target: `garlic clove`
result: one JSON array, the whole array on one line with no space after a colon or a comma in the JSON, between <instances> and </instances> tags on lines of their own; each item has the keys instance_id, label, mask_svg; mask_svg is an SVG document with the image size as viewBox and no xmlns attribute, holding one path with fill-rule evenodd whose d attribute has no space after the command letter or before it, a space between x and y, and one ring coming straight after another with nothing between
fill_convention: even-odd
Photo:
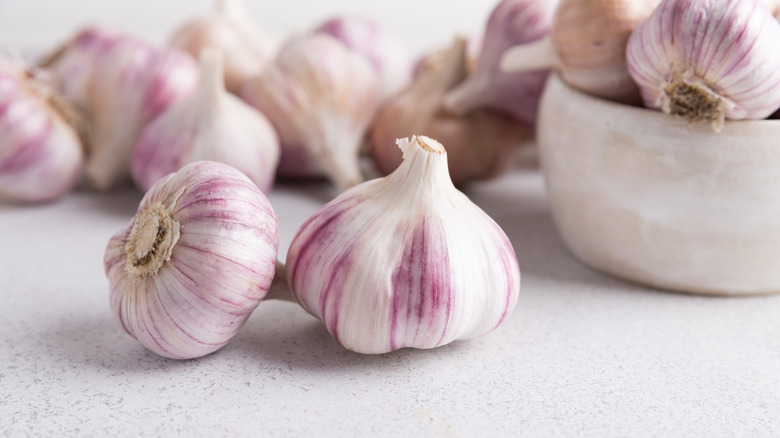
<instances>
[{"instance_id":1,"label":"garlic clove","mask_svg":"<svg viewBox=\"0 0 780 438\"><path fill-rule=\"evenodd\" d=\"M462 115L477 108L490 108L506 112L530 129L535 127L538 104L544 84L550 70L515 73L508 73L500 69L501 58L505 50L512 46L538 40L548 35L557 0L503 0L496 6L488 19L476 71L462 83L448 93L445 102L446 107L455 114Z\"/></svg>"},{"instance_id":2,"label":"garlic clove","mask_svg":"<svg viewBox=\"0 0 780 438\"><path fill-rule=\"evenodd\" d=\"M215 12L189 21L176 30L169 42L170 46L183 50L197 58L204 48L214 48L223 53L225 68L225 85L230 92L238 93L245 82L258 75L267 64L271 62L278 48L277 40L264 32L251 20L243 2L239 0L219 0Z\"/></svg>"},{"instance_id":3,"label":"garlic clove","mask_svg":"<svg viewBox=\"0 0 780 438\"><path fill-rule=\"evenodd\" d=\"M387 175L402 163L402 155L395 143L396 139L422 133L439 139L448 145L448 161L450 177L455 184L477 179L486 179L502 173L513 165L521 141L529 139L532 133L505 115L492 110L479 109L462 116L455 116L446 110L443 103L447 93L467 78L467 44L465 40L457 38L448 50L435 53L418 64L417 76L407 89L387 101L381 108L371 128L371 139L372 155L377 168Z\"/></svg>"},{"instance_id":4,"label":"garlic clove","mask_svg":"<svg viewBox=\"0 0 780 438\"><path fill-rule=\"evenodd\" d=\"M376 22L366 17L346 16L329 19L315 28L314 32L330 35L345 44L348 48L364 57L375 69L379 77L381 92L384 97L388 97L402 89L410 80L412 69L412 62L407 50L398 37Z\"/></svg>"},{"instance_id":5,"label":"garlic clove","mask_svg":"<svg viewBox=\"0 0 780 438\"><path fill-rule=\"evenodd\" d=\"M780 24L763 4L755 0L714 1L664 0L647 20L638 26L628 42L627 57L629 72L640 88L645 105L684 117L691 121L708 121L717 131L725 119L761 119L767 117L780 107L780 59L775 54L775 45L780 39Z\"/></svg>"},{"instance_id":6,"label":"garlic clove","mask_svg":"<svg viewBox=\"0 0 780 438\"><path fill-rule=\"evenodd\" d=\"M84 162L84 151L77 132L70 122L69 107L47 85L34 76L26 73L8 60L0 58L0 198L18 202L33 203L51 201L63 195L75 185L80 177Z\"/></svg>"},{"instance_id":7,"label":"garlic clove","mask_svg":"<svg viewBox=\"0 0 780 438\"><path fill-rule=\"evenodd\" d=\"M264 192L269 191L273 185L280 152L279 139L271 123L260 113L236 97L225 91L221 53L213 49L204 49L200 56L200 79L195 93L174 103L162 114L144 128L133 151L131 167L133 179L142 190L147 191L157 180L191 162L205 160L226 163L245 173Z\"/></svg>"},{"instance_id":8,"label":"garlic clove","mask_svg":"<svg viewBox=\"0 0 780 438\"><path fill-rule=\"evenodd\" d=\"M241 172L225 164L202 161L192 163L158 181L144 196L136 214L127 227L117 232L108 243L104 258L104 268L110 284L110 303L113 314L125 331L154 353L168 358L185 359L203 356L219 349L232 339L268 291L274 275L278 244L278 225L274 211L263 193Z\"/></svg>"},{"instance_id":9,"label":"garlic clove","mask_svg":"<svg viewBox=\"0 0 780 438\"><path fill-rule=\"evenodd\" d=\"M480 336L496 328L513 310L519 293L520 274L514 251L506 235L493 220L453 186L448 176L446 152L441 144L427 137L398 140L404 156L404 163L391 175L355 186L324 206L305 222L293 240L287 256L287 278L292 294L307 311L321 319L328 330L341 345L356 352L371 354L383 353L406 347L433 348L460 339Z\"/></svg>"},{"instance_id":10,"label":"garlic clove","mask_svg":"<svg viewBox=\"0 0 780 438\"><path fill-rule=\"evenodd\" d=\"M378 77L371 66L360 56L351 52L337 40L325 34L310 34L291 39L281 49L275 62L267 67L262 74L249 82L242 92L242 97L268 117L276 129L282 144L282 153L277 173L287 177L327 176L341 191L363 181L358 164L358 153L365 134L373 118L381 98L377 86Z\"/></svg>"}]
</instances>

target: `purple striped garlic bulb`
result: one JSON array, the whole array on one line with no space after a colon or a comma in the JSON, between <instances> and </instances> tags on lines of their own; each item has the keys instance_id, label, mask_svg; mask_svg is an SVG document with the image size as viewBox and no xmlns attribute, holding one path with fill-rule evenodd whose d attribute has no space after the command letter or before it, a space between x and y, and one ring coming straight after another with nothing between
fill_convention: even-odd
<instances>
[{"instance_id":1,"label":"purple striped garlic bulb","mask_svg":"<svg viewBox=\"0 0 780 438\"><path fill-rule=\"evenodd\" d=\"M58 198L71 189L80 178L84 161L84 151L77 132L74 128L71 109L44 83L29 75L9 60L0 59L0 198L20 202L44 202Z\"/></svg>"},{"instance_id":2,"label":"purple striped garlic bulb","mask_svg":"<svg viewBox=\"0 0 780 438\"><path fill-rule=\"evenodd\" d=\"M277 174L287 177L301 177L326 176L342 191L364 180L358 166L358 154L365 134L373 118L381 98L379 91L377 73L363 57L350 51L343 43L326 34L311 34L292 39L282 47L275 61L265 69L263 73L248 83L241 96L268 117L276 129L283 147Z\"/></svg>"},{"instance_id":3,"label":"purple striped garlic bulb","mask_svg":"<svg viewBox=\"0 0 780 438\"><path fill-rule=\"evenodd\" d=\"M259 112L225 90L221 53L213 49L204 49L200 56L200 76L196 92L174 103L144 129L133 151L131 170L134 181L144 191L148 190L157 180L191 162L205 160L216 161L228 164L245 173L265 193L272 187L280 152L278 136L269 121Z\"/></svg>"},{"instance_id":4,"label":"purple striped garlic bulb","mask_svg":"<svg viewBox=\"0 0 780 438\"><path fill-rule=\"evenodd\" d=\"M434 139L418 136L397 141L404 154L404 162L389 176L365 182L343 193L320 209L304 223L293 240L286 259L287 280L292 294L307 311L321 320L337 341L347 349L366 354L384 353L406 347L433 348L463 338L473 338L494 330L515 308L520 286L520 271L511 243L500 227L484 212L454 187L449 177L445 148Z\"/></svg>"},{"instance_id":5,"label":"purple striped garlic bulb","mask_svg":"<svg viewBox=\"0 0 780 438\"><path fill-rule=\"evenodd\" d=\"M627 59L629 72L640 88L645 105L650 108L659 108L666 113L679 115L691 121L708 121L717 131L726 119L761 119L767 117L780 107L780 57L776 56L776 46L780 38L780 25L764 4L756 0L664 0L647 20L638 26L628 42Z\"/></svg>"},{"instance_id":6,"label":"purple striped garlic bulb","mask_svg":"<svg viewBox=\"0 0 780 438\"><path fill-rule=\"evenodd\" d=\"M108 243L104 258L104 268L110 284L110 304L112 312L125 331L154 353L168 358L185 359L203 356L219 349L230 341L267 293L274 276L278 245L278 225L276 216L266 197L242 172L222 163L202 161L190 164L158 181L144 196L135 215L127 226L115 234Z\"/></svg>"}]
</instances>

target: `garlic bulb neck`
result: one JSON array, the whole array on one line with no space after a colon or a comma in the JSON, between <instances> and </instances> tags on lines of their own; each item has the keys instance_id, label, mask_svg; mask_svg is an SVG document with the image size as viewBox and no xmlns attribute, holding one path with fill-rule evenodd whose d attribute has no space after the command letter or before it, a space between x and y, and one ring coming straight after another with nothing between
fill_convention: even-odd
<instances>
[{"instance_id":1,"label":"garlic bulb neck","mask_svg":"<svg viewBox=\"0 0 780 438\"><path fill-rule=\"evenodd\" d=\"M224 64L221 52L210 48L206 48L201 51L199 59L200 65L200 76L197 88L198 101L197 104L201 108L215 109L219 101L225 90L224 81Z\"/></svg>"},{"instance_id":2,"label":"garlic bulb neck","mask_svg":"<svg viewBox=\"0 0 780 438\"><path fill-rule=\"evenodd\" d=\"M437 140L417 134L410 139L404 138L397 139L396 143L403 153L403 160L400 166L384 180L385 184L394 191L401 193L405 196L413 195L410 200L419 200L429 194L434 195L444 189L455 188L449 175L446 150Z\"/></svg>"},{"instance_id":3,"label":"garlic bulb neck","mask_svg":"<svg viewBox=\"0 0 780 438\"><path fill-rule=\"evenodd\" d=\"M180 236L180 223L173 219L171 212L179 193L171 204L167 205L157 202L138 214L138 218L132 228L127 242L125 246L126 260L126 268L129 273L139 277L148 277L156 274L166 261L170 261L171 253Z\"/></svg>"}]
</instances>

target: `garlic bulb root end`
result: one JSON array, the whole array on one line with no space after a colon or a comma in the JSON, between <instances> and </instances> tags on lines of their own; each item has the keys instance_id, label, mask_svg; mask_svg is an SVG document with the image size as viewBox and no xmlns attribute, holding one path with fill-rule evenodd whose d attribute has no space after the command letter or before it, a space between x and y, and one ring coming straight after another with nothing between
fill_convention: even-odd
<instances>
[{"instance_id":1,"label":"garlic bulb root end","mask_svg":"<svg viewBox=\"0 0 780 438\"><path fill-rule=\"evenodd\" d=\"M171 253L180 236L180 224L172 218L170 209L158 201L138 216L125 247L126 257L126 271L139 277L146 277L156 274L166 261L170 260Z\"/></svg>"},{"instance_id":2,"label":"garlic bulb root end","mask_svg":"<svg viewBox=\"0 0 780 438\"><path fill-rule=\"evenodd\" d=\"M710 122L716 131L720 131L724 123L726 112L730 106L728 101L701 81L677 75L670 81L663 85L660 95L660 106L662 111L669 114L682 116L690 122Z\"/></svg>"}]
</instances>

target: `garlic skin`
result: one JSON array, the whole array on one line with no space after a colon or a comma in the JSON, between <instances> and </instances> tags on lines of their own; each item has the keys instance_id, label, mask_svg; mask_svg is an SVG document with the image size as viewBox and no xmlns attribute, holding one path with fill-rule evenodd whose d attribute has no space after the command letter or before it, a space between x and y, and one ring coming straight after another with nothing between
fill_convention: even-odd
<instances>
[{"instance_id":1,"label":"garlic skin","mask_svg":"<svg viewBox=\"0 0 780 438\"><path fill-rule=\"evenodd\" d=\"M780 57L776 56L776 45L780 38L780 25L763 3L753 0L735 0L726 2L715 0L664 0L649 18L636 29L628 42L627 59L629 72L640 88L645 105L650 108L659 108L666 113L679 115L691 121L708 121L717 131L725 119L764 119L780 107Z\"/></svg>"},{"instance_id":2,"label":"garlic skin","mask_svg":"<svg viewBox=\"0 0 780 438\"><path fill-rule=\"evenodd\" d=\"M314 29L314 33L321 33L329 35L344 43L349 49L361 55L370 62L379 76L382 95L387 97L397 92L405 86L410 80L412 71L412 61L406 48L397 36L386 29L376 22L366 17L346 16L329 19Z\"/></svg>"},{"instance_id":3,"label":"garlic skin","mask_svg":"<svg viewBox=\"0 0 780 438\"><path fill-rule=\"evenodd\" d=\"M513 165L521 142L532 138L532 133L506 115L490 109L478 109L461 116L455 116L446 110L443 103L447 93L467 78L467 42L461 38L457 38L446 51L435 53L419 63L417 75L409 87L386 102L380 109L371 129L371 150L375 165L383 174L389 174L402 163L402 154L396 144L396 138L410 137L416 133L422 133L437 139L447 145L448 164L451 180L456 184L478 179L487 179L503 173Z\"/></svg>"},{"instance_id":4,"label":"garlic skin","mask_svg":"<svg viewBox=\"0 0 780 438\"><path fill-rule=\"evenodd\" d=\"M225 67L225 87L233 93L239 93L244 83L259 74L266 65L272 61L279 45L276 39L262 31L252 20L242 0L218 0L216 10L208 15L196 18L184 24L175 31L169 42L170 46L186 51L196 58L204 48L215 48L223 54Z\"/></svg>"},{"instance_id":5,"label":"garlic skin","mask_svg":"<svg viewBox=\"0 0 780 438\"><path fill-rule=\"evenodd\" d=\"M246 174L266 194L273 184L280 153L279 139L271 123L259 112L225 90L224 85L221 53L212 49L204 49L200 57L200 77L195 93L174 103L144 129L133 151L131 166L132 176L138 187L146 192L157 180L191 162L205 160L221 162L232 166Z\"/></svg>"},{"instance_id":6,"label":"garlic skin","mask_svg":"<svg viewBox=\"0 0 780 438\"><path fill-rule=\"evenodd\" d=\"M343 191L363 180L358 164L359 149L381 99L377 76L372 67L361 56L350 51L338 40L323 34L309 34L289 40L281 49L274 63L268 66L262 74L248 83L242 93L242 98L268 117L276 129L282 144L282 154L277 172L281 176L298 178L324 175Z\"/></svg>"},{"instance_id":7,"label":"garlic skin","mask_svg":"<svg viewBox=\"0 0 780 438\"><path fill-rule=\"evenodd\" d=\"M278 246L278 225L275 213L265 196L244 174L225 164L202 161L190 164L158 181L144 196L136 214L127 227L117 232L108 243L104 258L104 269L110 284L110 306L115 317L125 331L154 353L168 358L185 359L200 357L217 350L229 342L266 294L273 279Z\"/></svg>"},{"instance_id":8,"label":"garlic skin","mask_svg":"<svg viewBox=\"0 0 780 438\"><path fill-rule=\"evenodd\" d=\"M483 37L482 47L475 72L466 80L447 94L445 104L448 109L458 115L462 115L477 108L490 108L506 112L530 129L535 128L539 99L550 70L509 73L501 70L500 65L503 53L510 47L539 40L549 34L557 0L503 0L493 10L488 20Z\"/></svg>"},{"instance_id":9,"label":"garlic skin","mask_svg":"<svg viewBox=\"0 0 780 438\"><path fill-rule=\"evenodd\" d=\"M498 225L452 185L448 175L446 153L441 144L427 137L398 140L405 156L403 164L391 175L363 183L342 194L319 210L304 223L293 240L287 256L287 278L292 294L307 311L320 319L338 342L348 349L364 354L380 354L406 347L433 348L460 339L480 336L496 328L513 311L519 294L520 272L510 241Z\"/></svg>"},{"instance_id":10,"label":"garlic skin","mask_svg":"<svg viewBox=\"0 0 780 438\"><path fill-rule=\"evenodd\" d=\"M32 77L6 59L0 59L0 198L23 203L39 203L53 200L60 197L70 190L80 178L84 162L84 153L77 132L70 123L68 107L47 85Z\"/></svg>"},{"instance_id":11,"label":"garlic skin","mask_svg":"<svg viewBox=\"0 0 780 438\"><path fill-rule=\"evenodd\" d=\"M92 186L101 191L106 191L129 178L132 150L143 128L170 105L192 93L197 82L198 70L196 64L188 54L175 50L161 50L133 38L125 37L116 42L104 56L96 60L89 89L87 106L92 124L89 156L85 173Z\"/></svg>"}]
</instances>

